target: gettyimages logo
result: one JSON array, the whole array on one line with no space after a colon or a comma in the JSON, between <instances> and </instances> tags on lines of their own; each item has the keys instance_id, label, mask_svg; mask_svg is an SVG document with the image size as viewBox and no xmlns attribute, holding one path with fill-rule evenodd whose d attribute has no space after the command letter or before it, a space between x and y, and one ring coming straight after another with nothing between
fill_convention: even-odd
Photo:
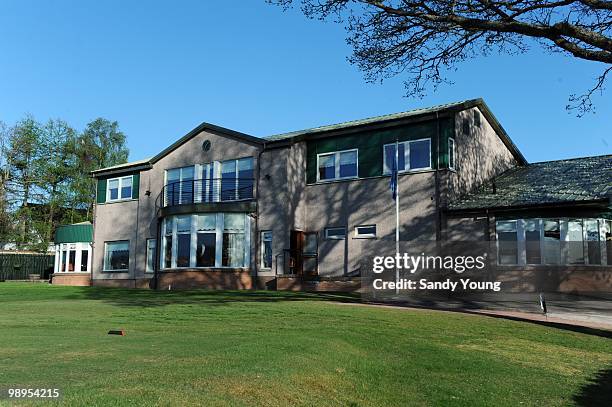
<instances>
[{"instance_id":1,"label":"gettyimages logo","mask_svg":"<svg viewBox=\"0 0 612 407\"><path fill-rule=\"evenodd\" d=\"M405 270L414 273L419 270L436 270L453 271L460 274L468 270L483 270L486 266L487 253L484 253L480 256L426 256L424 252L417 256L412 256L407 253L401 254L397 253L396 256L374 256L372 271L378 274L387 270L396 269Z\"/></svg>"}]
</instances>

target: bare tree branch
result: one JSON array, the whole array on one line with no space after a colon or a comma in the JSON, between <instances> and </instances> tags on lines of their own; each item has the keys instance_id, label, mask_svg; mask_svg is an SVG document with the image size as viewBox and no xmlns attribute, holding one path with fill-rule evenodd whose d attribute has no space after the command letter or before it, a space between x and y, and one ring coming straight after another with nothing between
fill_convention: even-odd
<instances>
[{"instance_id":1,"label":"bare tree branch","mask_svg":"<svg viewBox=\"0 0 612 407\"><path fill-rule=\"evenodd\" d=\"M444 76L445 72L456 68L457 64L467 59L497 53L524 53L534 43L550 51L557 51L575 58L603 64L603 73L592 88L580 97L572 96L580 115L592 109L591 96L603 89L612 60L612 1L598 0L456 0L452 1L432 0L267 0L286 7L298 2L307 17L324 19L333 16L336 20L347 22L348 40L353 49L353 56L348 59L362 70L369 81L387 78L405 72L409 75L406 85L408 93L421 96L428 85L435 89L440 83L449 82Z\"/></svg>"}]
</instances>

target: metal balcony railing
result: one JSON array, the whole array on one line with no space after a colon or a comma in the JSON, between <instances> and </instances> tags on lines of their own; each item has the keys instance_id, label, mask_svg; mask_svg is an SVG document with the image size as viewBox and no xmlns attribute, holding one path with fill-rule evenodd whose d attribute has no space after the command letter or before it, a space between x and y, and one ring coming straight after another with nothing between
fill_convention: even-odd
<instances>
[{"instance_id":1,"label":"metal balcony railing","mask_svg":"<svg viewBox=\"0 0 612 407\"><path fill-rule=\"evenodd\" d=\"M213 179L191 180L171 182L164 186L161 194L164 207L177 205L199 203L209 203L239 201L253 199L254 189L254 180L249 178L217 178Z\"/></svg>"}]
</instances>

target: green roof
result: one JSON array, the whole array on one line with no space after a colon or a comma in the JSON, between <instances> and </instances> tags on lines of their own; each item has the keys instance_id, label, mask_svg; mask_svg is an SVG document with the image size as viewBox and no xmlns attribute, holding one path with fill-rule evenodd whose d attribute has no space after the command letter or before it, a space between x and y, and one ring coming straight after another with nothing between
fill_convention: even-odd
<instances>
[{"instance_id":1,"label":"green roof","mask_svg":"<svg viewBox=\"0 0 612 407\"><path fill-rule=\"evenodd\" d=\"M92 242L93 240L93 225L89 222L84 222L75 224L59 226L56 230L55 234L54 243L58 244L61 243Z\"/></svg>"},{"instance_id":2,"label":"green roof","mask_svg":"<svg viewBox=\"0 0 612 407\"><path fill-rule=\"evenodd\" d=\"M609 205L612 193L612 155L597 156L535 163L510 169L482 186L477 190L449 204L449 210L469 210L493 208L505 208L594 202L598 201Z\"/></svg>"}]
</instances>

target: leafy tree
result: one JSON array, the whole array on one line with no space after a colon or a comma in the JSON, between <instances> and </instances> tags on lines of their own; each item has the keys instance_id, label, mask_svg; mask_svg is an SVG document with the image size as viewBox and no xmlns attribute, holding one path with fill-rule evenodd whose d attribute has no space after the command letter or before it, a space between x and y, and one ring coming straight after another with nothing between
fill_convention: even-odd
<instances>
[{"instance_id":1,"label":"leafy tree","mask_svg":"<svg viewBox=\"0 0 612 407\"><path fill-rule=\"evenodd\" d=\"M42 128L40 144L41 151L35 165L39 176L36 181L41 195L38 201L43 204L44 214L39 214L38 224L39 240L47 242L52 240L52 234L58 224L64 221L63 216L65 210L71 206L71 186L79 176L75 171L78 167L77 157L75 153L76 131L64 121L59 120L49 120Z\"/></svg>"},{"instance_id":2,"label":"leafy tree","mask_svg":"<svg viewBox=\"0 0 612 407\"><path fill-rule=\"evenodd\" d=\"M7 172L5 184L8 208L12 208L18 231L15 240L19 247L25 247L30 240L31 214L30 201L35 195L38 176L36 162L40 160L41 126L32 116L28 116L16 124L9 132L6 154Z\"/></svg>"},{"instance_id":3,"label":"leafy tree","mask_svg":"<svg viewBox=\"0 0 612 407\"><path fill-rule=\"evenodd\" d=\"M592 87L583 94L570 96L569 109L576 109L579 116L593 109L591 98L594 93L603 91L607 76L612 70L612 1L598 0L460 0L456 1L370 0L267 0L288 7L298 2L307 17L324 19L331 16L347 23L348 43L353 47L353 54L349 61L357 65L371 81L407 72L410 78L405 82L408 94L422 96L428 86L436 87L447 80L444 71L455 69L457 64L467 59L494 53L523 53L534 43L549 51L600 64L602 71Z\"/></svg>"},{"instance_id":4,"label":"leafy tree","mask_svg":"<svg viewBox=\"0 0 612 407\"><path fill-rule=\"evenodd\" d=\"M126 145L126 135L119 130L118 122L102 118L98 118L87 124L86 128L78 137L75 144L75 150L77 157L77 167L75 171L78 175L73 182L74 201L77 208L88 210L88 218L91 214L96 193L96 186L94 181L91 177L91 171L102 168L117 165L127 162L129 151Z\"/></svg>"}]
</instances>

